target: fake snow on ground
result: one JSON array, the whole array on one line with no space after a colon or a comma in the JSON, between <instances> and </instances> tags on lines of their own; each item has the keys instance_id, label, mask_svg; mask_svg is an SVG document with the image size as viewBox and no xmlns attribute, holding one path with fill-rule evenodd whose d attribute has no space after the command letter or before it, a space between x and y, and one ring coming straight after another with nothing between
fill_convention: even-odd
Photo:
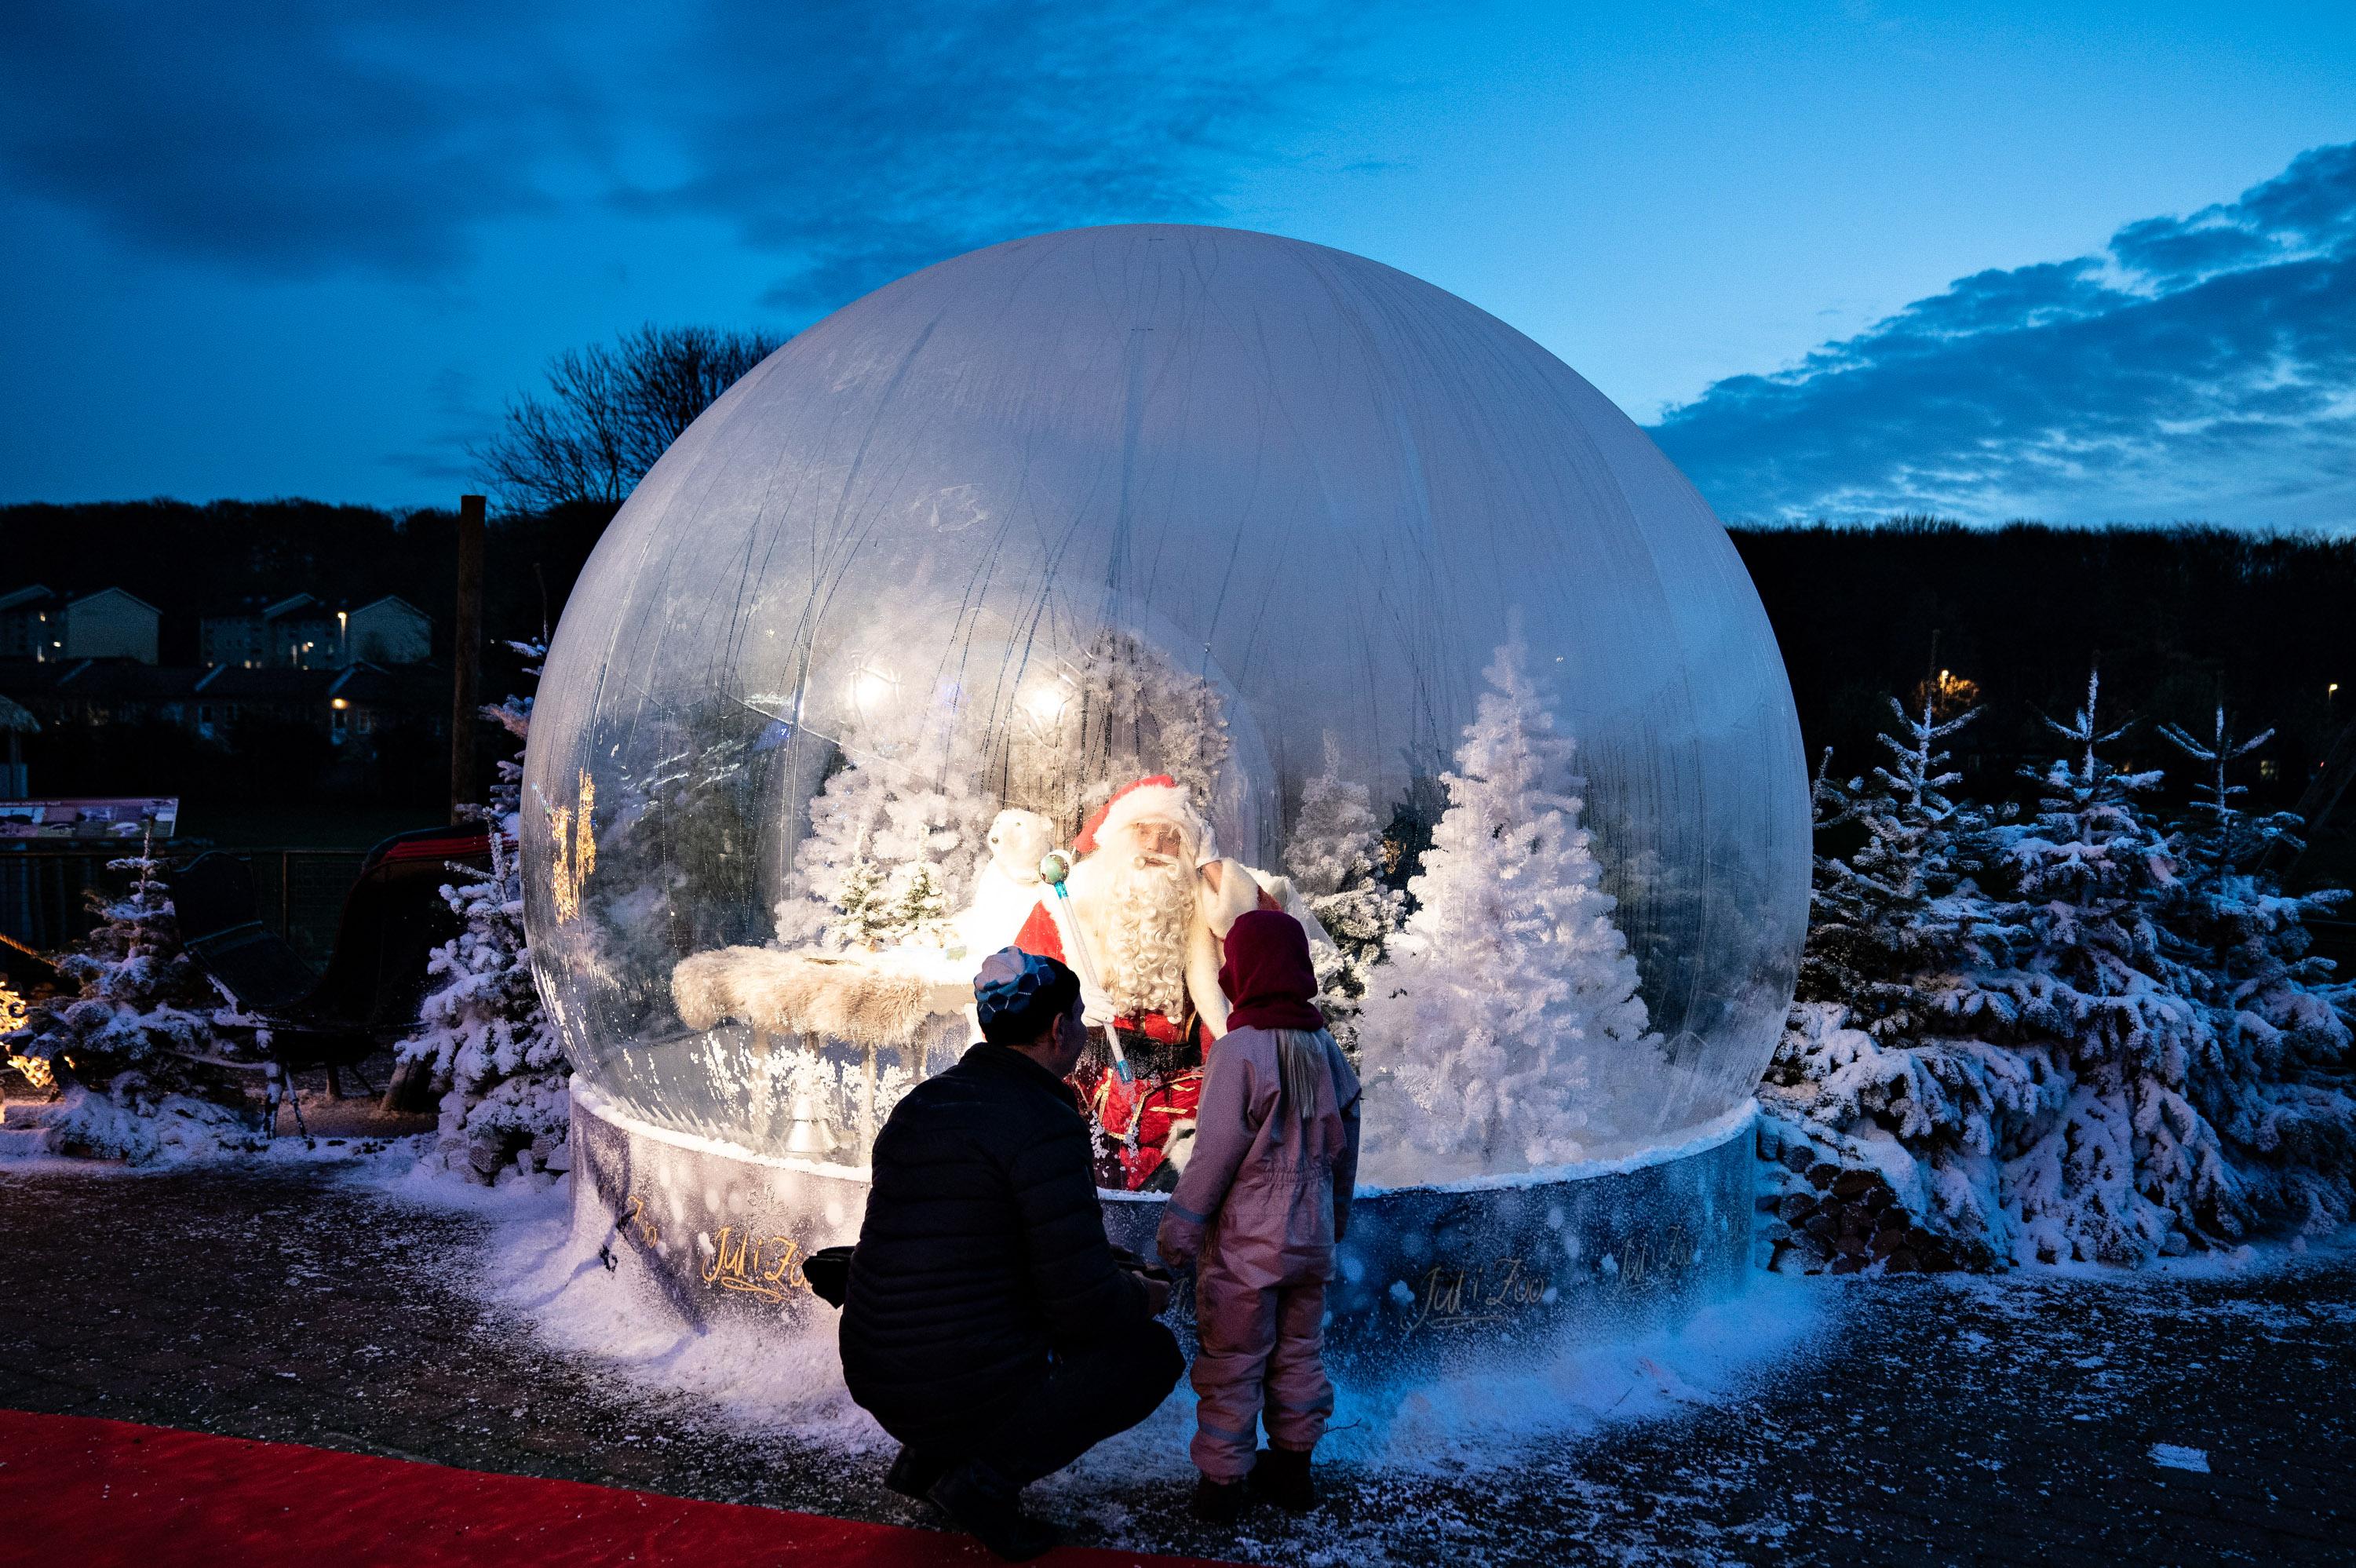
<instances>
[{"instance_id":1,"label":"fake snow on ground","mask_svg":"<svg viewBox=\"0 0 2356 1568\"><path fill-rule=\"evenodd\" d=\"M1818 1282L1761 1273L1742 1298L1706 1308L1679 1327L1409 1384L1342 1385L1333 1428L1319 1449L1321 1466L1366 1489L1413 1497L1426 1522L1445 1528L1450 1511L1469 1546L1488 1528L1477 1501L1455 1499L1460 1484L1507 1464L1526 1464L1532 1443L1574 1441L1614 1424L1674 1418L1758 1387L1821 1339L1826 1294ZM577 1235L564 1187L486 1189L379 1165L358 1178L394 1200L462 1208L493 1221L470 1286L498 1307L521 1315L551 1349L594 1361L651 1401L688 1395L720 1423L751 1439L780 1438L882 1469L895 1445L844 1391L836 1348L837 1314L811 1302L799 1322L681 1328L665 1305L617 1290L597 1251L605 1235ZM1194 1425L1194 1396L1183 1381L1153 1416L1032 1489L1034 1505L1051 1516L1092 1526L1091 1537L1136 1548L1168 1545L1153 1506L1139 1504L1140 1488L1180 1497L1194 1477L1185 1451ZM1235 1552L1251 1560L1333 1563L1390 1561L1387 1528L1352 1529L1326 1514L1297 1524L1276 1516L1249 1520Z\"/></svg>"}]
</instances>

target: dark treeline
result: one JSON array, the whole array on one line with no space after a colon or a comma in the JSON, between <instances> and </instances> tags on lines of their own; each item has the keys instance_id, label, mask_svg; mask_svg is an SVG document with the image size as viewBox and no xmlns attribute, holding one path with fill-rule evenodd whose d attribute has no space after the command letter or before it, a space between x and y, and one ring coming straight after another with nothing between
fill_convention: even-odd
<instances>
[{"instance_id":1,"label":"dark treeline","mask_svg":"<svg viewBox=\"0 0 2356 1568\"><path fill-rule=\"evenodd\" d=\"M1954 744L1968 792L1987 800L2024 798L2014 774L2021 762L2053 755L2041 715L2066 718L2082 701L2089 666L2099 659L2108 722L2136 721L2119 754L2138 766L2169 769L2168 800L2180 800L2191 785L2191 767L2156 733L2164 721L2205 736L2221 699L2240 732L2277 731L2243 772L2254 804L2295 806L2356 703L2356 540L2248 534L2212 527L2067 529L2022 522L1990 531L1909 518L1875 527L1736 531L1734 537L1777 631L1812 755L1832 746L1836 772L1853 775L1882 760L1873 737L1888 720L1887 696L1917 691L1935 665L1975 685L1983 714ZM2319 842L2311 867L2347 875L2356 840L2347 831L2352 798Z\"/></svg>"},{"instance_id":2,"label":"dark treeline","mask_svg":"<svg viewBox=\"0 0 2356 1568\"><path fill-rule=\"evenodd\" d=\"M2016 768L2050 751L2040 715L2066 716L2081 700L2089 662L2101 660L2106 714L2137 720L2124 753L2140 765L2169 768L2171 797L2189 788L2190 770L2156 736L2162 721L2204 735L2221 697L2244 732L2272 726L2278 733L2245 774L2254 804L2293 806L2356 703L2356 541L2248 534L2215 528L2073 530L2023 523L1986 531L1921 519L1872 527L1736 531L1734 537L1777 631L1812 757L1829 745L1843 774L1871 767L1890 694L1916 691L1935 664L1973 685L1984 714L1955 747L1970 791L1984 799L2017 798ZM302 500L196 504L161 501L0 507L0 590L38 582L70 592L119 585L159 607L164 663L195 662L198 620L250 596L305 593L355 605L390 592L434 618L437 660L446 660L453 587L453 511L389 512ZM487 575L487 635L530 636L554 618L613 508L584 507L493 521ZM2319 845L2314 869L2356 874L2353 797Z\"/></svg>"}]
</instances>

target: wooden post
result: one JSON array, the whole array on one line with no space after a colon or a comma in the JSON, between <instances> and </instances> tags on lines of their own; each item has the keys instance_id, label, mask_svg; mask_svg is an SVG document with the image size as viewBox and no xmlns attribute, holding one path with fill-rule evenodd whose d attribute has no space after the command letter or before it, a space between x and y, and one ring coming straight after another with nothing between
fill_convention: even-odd
<instances>
[{"instance_id":1,"label":"wooden post","mask_svg":"<svg viewBox=\"0 0 2356 1568\"><path fill-rule=\"evenodd\" d=\"M476 737L481 723L477 713L485 541L485 496L462 495L456 532L456 582L453 639L453 702L450 743L451 822L461 822L461 808L476 802Z\"/></svg>"}]
</instances>

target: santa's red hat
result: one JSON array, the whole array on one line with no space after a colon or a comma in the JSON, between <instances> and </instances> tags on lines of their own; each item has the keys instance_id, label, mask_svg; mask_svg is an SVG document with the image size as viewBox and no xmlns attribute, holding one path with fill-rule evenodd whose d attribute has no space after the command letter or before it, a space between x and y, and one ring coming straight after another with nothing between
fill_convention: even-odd
<instances>
[{"instance_id":1,"label":"santa's red hat","mask_svg":"<svg viewBox=\"0 0 2356 1568\"><path fill-rule=\"evenodd\" d=\"M1166 822L1177 826L1191 858L1198 861L1209 853L1209 828L1194 806L1189 791L1166 774L1139 779L1118 790L1088 818L1073 842L1073 848L1081 854L1092 854L1100 847L1100 839L1141 822Z\"/></svg>"}]
</instances>

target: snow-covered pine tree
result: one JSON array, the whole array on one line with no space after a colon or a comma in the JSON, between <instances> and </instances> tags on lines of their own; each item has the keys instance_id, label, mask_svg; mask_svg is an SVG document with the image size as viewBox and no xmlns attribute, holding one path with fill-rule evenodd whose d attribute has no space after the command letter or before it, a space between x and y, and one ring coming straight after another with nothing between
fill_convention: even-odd
<instances>
[{"instance_id":1,"label":"snow-covered pine tree","mask_svg":"<svg viewBox=\"0 0 2356 1568\"><path fill-rule=\"evenodd\" d=\"M1359 1027L1368 1082L1366 1149L1376 1179L1426 1180L1569 1164L1587 1152L1590 1101L1659 1062L1635 969L1584 828L1569 737L1559 734L1517 639L1500 649L1445 787L1449 800L1409 892L1419 904L1370 977Z\"/></svg>"},{"instance_id":2,"label":"snow-covered pine tree","mask_svg":"<svg viewBox=\"0 0 2356 1568\"><path fill-rule=\"evenodd\" d=\"M2166 725L2161 735L2204 768L2189 822L2180 829L2180 888L2168 909L2165 930L2195 983L2194 1000L2205 1011L2217 1048L2213 1062L2192 1077L2192 1099L2223 1139L2251 1209L2262 1219L2325 1231L2348 1222L2356 1197L2356 1103L2348 1075L2351 1033L2347 1016L2356 988L2333 979L2331 963L2312 954L2307 919L2329 915L2349 898L2344 889L2287 894L2263 869L2266 850L2282 842L2296 849L2302 823L2295 812L2249 813L2237 803L2245 788L2232 781L2231 766L2265 745L2273 732L2235 737L2221 703L2208 739Z\"/></svg>"},{"instance_id":3,"label":"snow-covered pine tree","mask_svg":"<svg viewBox=\"0 0 2356 1568\"><path fill-rule=\"evenodd\" d=\"M444 886L442 895L464 921L464 930L428 958L432 987L421 1004L421 1028L397 1048L402 1061L423 1063L441 1095L438 1133L422 1162L484 1184L569 1166L569 1069L554 1024L544 1015L532 976L524 927L519 843L521 804L521 743L527 738L533 698L510 695L500 704L481 709L484 718L500 724L519 744L516 758L500 760L489 803L467 811L489 830L490 866L462 868L463 879ZM539 643L509 644L530 660L545 655Z\"/></svg>"},{"instance_id":4,"label":"snow-covered pine tree","mask_svg":"<svg viewBox=\"0 0 2356 1568\"><path fill-rule=\"evenodd\" d=\"M150 837L144 838L138 854L109 861L108 869L129 876L128 889L118 897L93 886L86 897L99 922L79 946L57 963L61 975L76 983L76 993L35 1002L6 1046L35 1072L46 1072L63 1091L63 1104L49 1121L60 1143L136 1163L250 1145L253 1141L242 1112L207 1096L194 1057L212 1054L219 1043L209 1021L218 1001L182 948L174 908Z\"/></svg>"},{"instance_id":5,"label":"snow-covered pine tree","mask_svg":"<svg viewBox=\"0 0 2356 1568\"><path fill-rule=\"evenodd\" d=\"M832 947L871 949L882 944L892 929L893 918L884 875L862 845L840 878L835 897L836 908L822 928Z\"/></svg>"},{"instance_id":6,"label":"snow-covered pine tree","mask_svg":"<svg viewBox=\"0 0 2356 1568\"><path fill-rule=\"evenodd\" d=\"M1976 718L1976 709L1939 723L1928 699L1920 714L1910 714L1893 697L1889 703L1896 726L1877 737L1888 758L1865 778L1841 784L1820 767L1815 795L1819 832L1854 823L1865 842L1847 858L1819 855L1798 994L1804 1001L1839 1003L1858 1026L1884 1042L1921 1037L1943 1012L1938 977L1951 972L1965 955L1977 909L1974 897L1954 897L1977 867L1969 846L1973 834L1986 825L1984 814L1957 805L1946 792L1961 777L1948 768L1947 740Z\"/></svg>"},{"instance_id":7,"label":"snow-covered pine tree","mask_svg":"<svg viewBox=\"0 0 2356 1568\"><path fill-rule=\"evenodd\" d=\"M950 912L950 906L937 863L927 858L905 863L891 906L895 927L916 936L936 929Z\"/></svg>"},{"instance_id":8,"label":"snow-covered pine tree","mask_svg":"<svg viewBox=\"0 0 2356 1568\"><path fill-rule=\"evenodd\" d=\"M1335 943L1332 950L1318 949L1320 1004L1338 1041L1355 1048L1356 1017L1371 973L1404 916L1405 896L1379 880L1384 867L1381 826L1372 809L1367 787L1343 775L1338 747L1330 735L1326 739L1323 772L1307 782L1283 860L1295 889Z\"/></svg>"},{"instance_id":9,"label":"snow-covered pine tree","mask_svg":"<svg viewBox=\"0 0 2356 1568\"><path fill-rule=\"evenodd\" d=\"M1976 716L1970 709L1943 722L1928 687L1919 714L1890 702L1895 726L1879 737L1888 757L1868 779L1837 781L1820 765L1814 793L1816 831L1860 828L1865 841L1850 856L1815 856L1810 929L1793 1013L1759 1093L1780 1145L1811 1144L1839 1164L1869 1166L1887 1182L1923 1231L1945 1239L1956 1257L1983 1264L2008 1252L2014 1233L2001 1191L2000 1155L2011 1132L2058 1107L2060 1091L2046 1051L1984 1038L1987 998L1969 978L1991 910L1976 882L1987 816L1947 793L1957 779L1944 745Z\"/></svg>"},{"instance_id":10,"label":"snow-covered pine tree","mask_svg":"<svg viewBox=\"0 0 2356 1568\"><path fill-rule=\"evenodd\" d=\"M798 895L780 901L776 909L777 938L789 946L819 941L834 948L888 946L918 935L936 903L943 912L961 906L986 848L986 833L996 805L977 788L975 768L957 765L948 737L933 735L872 750L873 731L847 738L841 763L809 806L811 831L794 852Z\"/></svg>"},{"instance_id":11,"label":"snow-covered pine tree","mask_svg":"<svg viewBox=\"0 0 2356 1568\"><path fill-rule=\"evenodd\" d=\"M1987 1016L2002 1022L2015 1044L2048 1044L2071 1081L2062 1106L2006 1165L2006 1190L2021 1229L2017 1255L2130 1263L2186 1250L2199 1238L2238 1235L2246 1208L2214 1128L2185 1092L2197 1065L2214 1063L2217 1044L2207 1015L2187 997L2188 976L2166 949L2152 914L2175 894L2176 865L2170 837L2147 817L2139 799L2161 780L2158 772L2124 772L2104 754L2126 731L2101 727L2098 671L2090 676L2085 703L2069 724L2046 721L2072 750L2044 768L2023 771L2042 791L2033 818L1991 835L2011 887L1988 926L1995 963L1976 978Z\"/></svg>"}]
</instances>

